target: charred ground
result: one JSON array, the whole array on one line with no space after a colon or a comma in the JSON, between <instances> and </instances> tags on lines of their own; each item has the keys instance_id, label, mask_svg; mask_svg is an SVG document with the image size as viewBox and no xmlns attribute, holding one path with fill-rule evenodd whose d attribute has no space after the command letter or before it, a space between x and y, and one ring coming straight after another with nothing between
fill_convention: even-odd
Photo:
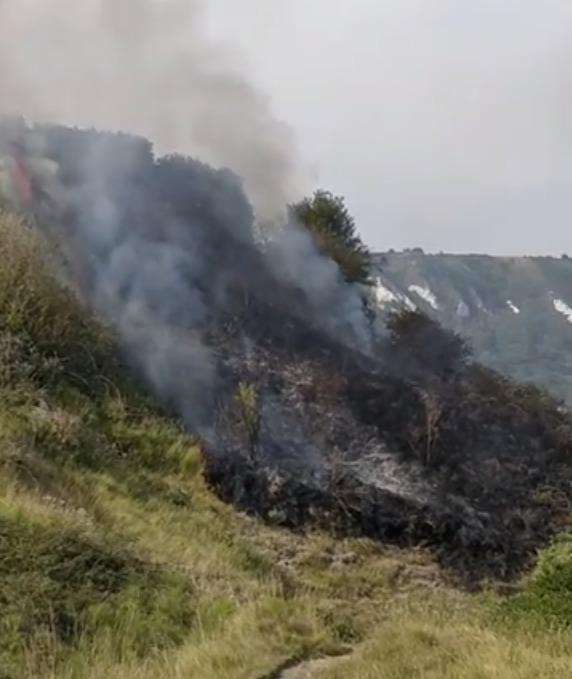
<instances>
[{"instance_id":1,"label":"charred ground","mask_svg":"<svg viewBox=\"0 0 572 679\"><path fill-rule=\"evenodd\" d=\"M478 365L466 362L445 376L426 368L422 374L397 375L397 368L408 355L407 346L387 346L385 361L369 361L345 348L314 348L290 350L269 337L244 352L240 349L228 360L235 384L248 383L257 391L261 433L254 453L243 434L240 414L222 435L223 447L207 457L207 468L211 482L224 499L272 521L294 527L315 524L346 534L363 535L403 545L427 544L469 585L486 578L512 578L531 562L538 548L567 526L572 475L570 464L570 416L556 400L533 386L519 385ZM385 362L394 351L398 354L390 370Z\"/></svg>"}]
</instances>

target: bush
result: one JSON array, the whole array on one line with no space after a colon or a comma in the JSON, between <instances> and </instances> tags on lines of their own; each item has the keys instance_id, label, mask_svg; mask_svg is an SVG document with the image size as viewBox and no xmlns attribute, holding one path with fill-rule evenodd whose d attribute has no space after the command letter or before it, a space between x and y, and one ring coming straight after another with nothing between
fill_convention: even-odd
<instances>
[{"instance_id":1,"label":"bush","mask_svg":"<svg viewBox=\"0 0 572 679\"><path fill-rule=\"evenodd\" d=\"M460 371L466 364L471 354L471 350L464 339L454 332L445 329L422 312L403 309L390 315L387 322L387 326L390 332L391 349L395 359L399 359L400 366L407 372L415 374L432 374L441 377L449 377Z\"/></svg>"},{"instance_id":2,"label":"bush","mask_svg":"<svg viewBox=\"0 0 572 679\"><path fill-rule=\"evenodd\" d=\"M235 403L239 428L240 428L246 439L250 455L254 458L257 452L260 437L261 421L261 407L259 395L255 386L247 383L240 383L235 396Z\"/></svg>"},{"instance_id":3,"label":"bush","mask_svg":"<svg viewBox=\"0 0 572 679\"><path fill-rule=\"evenodd\" d=\"M537 566L529 583L524 592L501 604L501 612L513 619L535 619L543 626L572 627L572 535L566 535L561 537L548 549L541 554Z\"/></svg>"}]
</instances>

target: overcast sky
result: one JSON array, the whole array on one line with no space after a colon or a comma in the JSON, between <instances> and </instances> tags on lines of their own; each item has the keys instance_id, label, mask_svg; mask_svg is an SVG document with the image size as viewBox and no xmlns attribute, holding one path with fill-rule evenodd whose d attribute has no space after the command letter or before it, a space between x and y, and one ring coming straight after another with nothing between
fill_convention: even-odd
<instances>
[{"instance_id":1,"label":"overcast sky","mask_svg":"<svg viewBox=\"0 0 572 679\"><path fill-rule=\"evenodd\" d=\"M495 254L536 254L572 252L572 0L299 0L207 0L209 29L214 37L235 46L237 64L244 64L252 80L270 96L275 113L295 129L302 159L314 184L345 195L365 240L375 249L421 246L429 251L484 252Z\"/></svg>"}]
</instances>

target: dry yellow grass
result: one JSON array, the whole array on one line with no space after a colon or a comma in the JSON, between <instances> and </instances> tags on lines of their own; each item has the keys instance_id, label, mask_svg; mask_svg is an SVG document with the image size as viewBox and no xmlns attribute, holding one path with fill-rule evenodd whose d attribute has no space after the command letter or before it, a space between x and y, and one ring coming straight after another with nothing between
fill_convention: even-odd
<instances>
[{"instance_id":1,"label":"dry yellow grass","mask_svg":"<svg viewBox=\"0 0 572 679\"><path fill-rule=\"evenodd\" d=\"M376 630L371 639L350 657L312 674L317 679L408 679L554 679L572 676L572 659L570 654L572 635L568 632L557 631L543 633L506 633L464 620L438 620L430 611L423 615L406 615L387 623Z\"/></svg>"}]
</instances>

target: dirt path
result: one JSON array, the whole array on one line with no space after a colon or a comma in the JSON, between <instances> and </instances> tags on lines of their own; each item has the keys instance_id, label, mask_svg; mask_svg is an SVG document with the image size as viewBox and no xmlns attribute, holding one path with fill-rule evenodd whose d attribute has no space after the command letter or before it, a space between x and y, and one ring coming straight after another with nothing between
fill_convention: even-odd
<instances>
[{"instance_id":1,"label":"dirt path","mask_svg":"<svg viewBox=\"0 0 572 679\"><path fill-rule=\"evenodd\" d=\"M337 657L333 657L320 659L311 661L303 662L296 666L284 671L280 676L280 679L311 679L316 676L316 672L330 668L344 660L347 659L347 656L341 656Z\"/></svg>"}]
</instances>

